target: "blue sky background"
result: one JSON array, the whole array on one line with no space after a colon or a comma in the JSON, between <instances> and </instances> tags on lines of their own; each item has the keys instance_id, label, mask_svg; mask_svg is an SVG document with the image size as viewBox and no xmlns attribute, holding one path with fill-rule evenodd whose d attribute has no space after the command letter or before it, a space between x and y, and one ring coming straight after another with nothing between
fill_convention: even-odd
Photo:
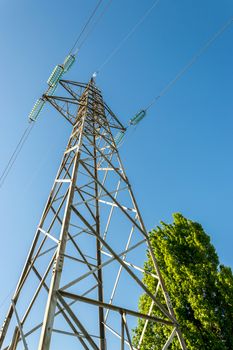
<instances>
[{"instance_id":1,"label":"blue sky background","mask_svg":"<svg viewBox=\"0 0 233 350\"><path fill-rule=\"evenodd\" d=\"M172 222L172 212L180 212L192 220L200 222L210 236L222 263L233 267L232 247L233 243L232 199L233 195L232 177L233 173L232 157L233 65L233 26L224 33L172 89L151 108L146 118L132 134L121 148L121 153L128 176L132 184L147 227L151 229L161 221ZM0 42L1 48L0 63L1 71L0 90L1 94L0 133L0 172L4 168L27 123L27 116L36 100L45 89L47 79L55 65L62 62L95 4L94 0L47 1L13 0L0 0ZM233 4L231 0L160 0L158 5L113 58L102 70L97 78L97 84L102 90L104 98L118 117L124 123L148 103L171 80L193 55L233 14ZM17 281L54 178L71 128L51 107L47 106L37 122L23 150L0 192L0 277L0 323L9 304L10 296L3 302ZM154 0L113 0L107 12L80 52L75 65L66 77L74 80L86 82L144 13L152 4Z\"/></svg>"}]
</instances>

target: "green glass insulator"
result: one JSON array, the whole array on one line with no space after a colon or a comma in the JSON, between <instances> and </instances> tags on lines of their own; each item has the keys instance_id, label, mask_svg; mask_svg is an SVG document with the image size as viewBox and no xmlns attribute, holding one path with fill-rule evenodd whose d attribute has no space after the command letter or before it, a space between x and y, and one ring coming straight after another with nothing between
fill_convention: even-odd
<instances>
[{"instance_id":1,"label":"green glass insulator","mask_svg":"<svg viewBox=\"0 0 233 350\"><path fill-rule=\"evenodd\" d=\"M45 94L49 96L53 96L57 88L57 84L52 87L49 87Z\"/></svg>"},{"instance_id":2,"label":"green glass insulator","mask_svg":"<svg viewBox=\"0 0 233 350\"><path fill-rule=\"evenodd\" d=\"M37 100L32 110L29 115L29 120L31 121L35 121L40 113L45 104L45 101L41 98Z\"/></svg>"},{"instance_id":3,"label":"green glass insulator","mask_svg":"<svg viewBox=\"0 0 233 350\"><path fill-rule=\"evenodd\" d=\"M64 63L63 64L64 72L66 73L71 67L74 64L75 60L75 56L73 55L68 55L65 59Z\"/></svg>"},{"instance_id":4,"label":"green glass insulator","mask_svg":"<svg viewBox=\"0 0 233 350\"><path fill-rule=\"evenodd\" d=\"M132 119L131 118L129 123L131 123L129 124L134 126L136 125L145 117L146 113L146 111L145 110L141 110L140 112L135 115Z\"/></svg>"},{"instance_id":5,"label":"green glass insulator","mask_svg":"<svg viewBox=\"0 0 233 350\"><path fill-rule=\"evenodd\" d=\"M64 68L60 65L57 65L52 72L47 82L49 86L54 87L58 82L64 72Z\"/></svg>"},{"instance_id":6,"label":"green glass insulator","mask_svg":"<svg viewBox=\"0 0 233 350\"><path fill-rule=\"evenodd\" d=\"M116 145L119 146L122 142L125 136L125 132L123 131L119 131L116 135L114 139Z\"/></svg>"}]
</instances>

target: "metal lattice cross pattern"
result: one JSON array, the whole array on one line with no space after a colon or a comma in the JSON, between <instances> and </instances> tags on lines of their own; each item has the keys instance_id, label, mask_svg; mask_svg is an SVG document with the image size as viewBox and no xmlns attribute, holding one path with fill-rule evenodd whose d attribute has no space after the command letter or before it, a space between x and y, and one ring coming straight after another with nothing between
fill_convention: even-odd
<instances>
[{"instance_id":1,"label":"metal lattice cross pattern","mask_svg":"<svg viewBox=\"0 0 233 350\"><path fill-rule=\"evenodd\" d=\"M60 88L63 92L63 96L43 96L72 126L71 134L50 193L35 234L34 239L14 294L0 334L0 348L9 350L22 349L97 349L101 350L120 349L140 349L147 326L151 322L159 323L167 336L167 340L161 350L167 350L174 338L178 337L181 349L186 349L173 309L148 238L144 224L129 181L122 164L115 139L116 134L120 131L124 132L125 128L103 100L100 90L96 86L92 78L88 84L64 80L60 80ZM147 315L140 313L137 307L141 293L146 293L150 307ZM132 329L136 327L138 318L145 322L138 345L134 343ZM153 295L143 281L143 274L150 274L154 279L157 292ZM143 263L146 253L150 255L154 265L154 272L145 270Z\"/></svg>"}]
</instances>

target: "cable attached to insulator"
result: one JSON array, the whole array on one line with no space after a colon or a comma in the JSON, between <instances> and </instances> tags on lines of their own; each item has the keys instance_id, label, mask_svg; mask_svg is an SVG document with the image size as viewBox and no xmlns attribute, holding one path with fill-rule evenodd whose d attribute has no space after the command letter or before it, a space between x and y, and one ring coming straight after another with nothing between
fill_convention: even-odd
<instances>
[{"instance_id":1,"label":"cable attached to insulator","mask_svg":"<svg viewBox=\"0 0 233 350\"><path fill-rule=\"evenodd\" d=\"M116 135L115 140L115 142L117 146L122 144L125 139L127 132L128 127L134 127L138 125L146 116L149 109L163 96L171 89L174 85L195 63L206 50L210 47L213 42L215 42L218 37L226 31L226 29L230 27L233 23L233 17L231 17L203 46L191 59L171 81L161 90L159 94L155 96L152 100L146 107L135 114L135 116L130 119L128 123L128 126L124 132L120 132Z\"/></svg>"},{"instance_id":2,"label":"cable attached to insulator","mask_svg":"<svg viewBox=\"0 0 233 350\"><path fill-rule=\"evenodd\" d=\"M17 145L1 175L0 176L0 186L1 188L6 179L17 158L31 131L35 122L43 109L45 105L46 101L43 97L43 95L53 96L57 88L59 82L63 75L68 72L73 65L75 61L77 53L97 24L103 16L107 10L112 0L109 0L108 2L94 24L89 30L83 40L80 44L78 49L73 53L80 40L90 24L98 10L103 0L99 0L97 4L94 8L85 24L76 39L67 56L62 64L58 64L53 70L47 81L48 87L45 93L38 99L36 101L29 115L29 124L24 131Z\"/></svg>"},{"instance_id":3,"label":"cable attached to insulator","mask_svg":"<svg viewBox=\"0 0 233 350\"><path fill-rule=\"evenodd\" d=\"M141 110L133 117L129 120L129 126L136 126L144 119L147 114L147 111L163 96L167 93L184 74L189 70L206 50L216 41L218 37L224 33L233 23L233 17L231 17L201 48L196 54L194 54L190 61L186 64L174 78L161 90L159 94L155 96L152 100L145 108Z\"/></svg>"}]
</instances>

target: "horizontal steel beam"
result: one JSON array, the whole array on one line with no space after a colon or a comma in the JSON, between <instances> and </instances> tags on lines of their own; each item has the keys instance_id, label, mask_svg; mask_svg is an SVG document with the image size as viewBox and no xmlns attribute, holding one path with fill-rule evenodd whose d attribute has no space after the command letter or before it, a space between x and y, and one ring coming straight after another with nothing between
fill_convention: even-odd
<instances>
[{"instance_id":1,"label":"horizontal steel beam","mask_svg":"<svg viewBox=\"0 0 233 350\"><path fill-rule=\"evenodd\" d=\"M57 293L61 295L63 297L75 300L79 300L79 301L98 306L104 308L123 313L140 318L163 324L174 327L174 323L160 318L140 313L136 311L124 308L111 304L110 304L89 298L78 295L61 290L60 289Z\"/></svg>"}]
</instances>

